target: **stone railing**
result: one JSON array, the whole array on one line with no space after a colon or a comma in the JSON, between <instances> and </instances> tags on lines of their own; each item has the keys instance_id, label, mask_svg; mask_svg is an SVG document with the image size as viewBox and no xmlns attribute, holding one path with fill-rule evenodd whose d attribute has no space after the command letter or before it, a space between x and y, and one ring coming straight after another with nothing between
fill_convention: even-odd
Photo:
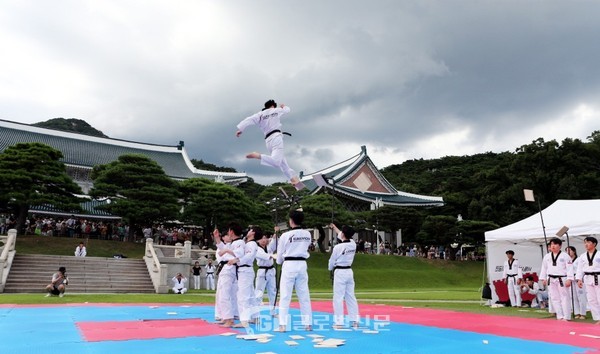
<instances>
[{"instance_id":1,"label":"stone railing","mask_svg":"<svg viewBox=\"0 0 600 354\"><path fill-rule=\"evenodd\" d=\"M191 268L197 260L202 267L207 263L208 259L215 259L215 250L206 250L192 249L190 241L185 241L183 245L178 243L174 246L164 245L156 245L150 237L146 241L146 249L144 258L155 289L157 293L167 293L170 287L170 281L177 273L181 273L189 279L191 276ZM187 284L191 288L191 282ZM203 267L203 276L205 272Z\"/></svg>"},{"instance_id":2,"label":"stone railing","mask_svg":"<svg viewBox=\"0 0 600 354\"><path fill-rule=\"evenodd\" d=\"M4 291L5 284L16 252L15 248L17 232L14 228L8 231L8 236L0 236L0 242L4 242L1 248L0 257L0 293Z\"/></svg>"},{"instance_id":3,"label":"stone railing","mask_svg":"<svg viewBox=\"0 0 600 354\"><path fill-rule=\"evenodd\" d=\"M156 293L167 293L169 288L167 283L168 269L167 265L161 264L154 247L152 238L147 238L144 258L153 284L155 289Z\"/></svg>"}]
</instances>

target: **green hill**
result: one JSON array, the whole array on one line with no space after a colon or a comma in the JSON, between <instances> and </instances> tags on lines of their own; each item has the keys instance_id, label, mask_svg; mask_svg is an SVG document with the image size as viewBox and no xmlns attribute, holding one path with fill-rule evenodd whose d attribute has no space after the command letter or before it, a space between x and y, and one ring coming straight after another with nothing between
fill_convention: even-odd
<instances>
[{"instance_id":1,"label":"green hill","mask_svg":"<svg viewBox=\"0 0 600 354\"><path fill-rule=\"evenodd\" d=\"M80 119L72 118L67 119L63 118L55 118L43 122L39 122L31 125L34 126L63 131L76 133L99 137L108 138L108 136L104 135L103 132L96 129L91 126L85 121Z\"/></svg>"}]
</instances>

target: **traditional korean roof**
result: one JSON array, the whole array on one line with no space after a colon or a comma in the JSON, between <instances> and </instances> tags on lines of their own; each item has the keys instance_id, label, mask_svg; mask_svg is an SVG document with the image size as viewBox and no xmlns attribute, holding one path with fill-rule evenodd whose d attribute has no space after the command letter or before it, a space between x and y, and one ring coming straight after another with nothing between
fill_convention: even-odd
<instances>
[{"instance_id":1,"label":"traditional korean roof","mask_svg":"<svg viewBox=\"0 0 600 354\"><path fill-rule=\"evenodd\" d=\"M120 220L121 218L96 207L109 203L107 200L92 200L94 199L80 203L81 212L68 212L57 208L51 205L47 204L32 207L29 209L29 213L39 215L50 215L64 217L69 217L72 215L79 218L104 219L111 220Z\"/></svg>"},{"instance_id":2,"label":"traditional korean roof","mask_svg":"<svg viewBox=\"0 0 600 354\"><path fill-rule=\"evenodd\" d=\"M69 166L92 168L96 165L106 164L116 160L120 155L135 153L145 155L158 163L169 177L180 180L196 177L203 177L234 185L247 181L247 173L220 172L201 170L196 169L189 158L182 142L178 145L174 146L161 145L98 137L38 127L4 120L0 120L0 153L8 147L18 143L39 142L50 146L62 152L63 156L62 162Z\"/></svg>"},{"instance_id":3,"label":"traditional korean roof","mask_svg":"<svg viewBox=\"0 0 600 354\"><path fill-rule=\"evenodd\" d=\"M367 154L366 146L362 146L360 153L340 163L309 175L303 175L301 180L312 194L316 194L326 189L332 190L336 193L344 195L349 198L362 201L366 203L376 203L378 208L384 205L401 206L423 206L427 207L444 205L443 197L427 196L403 192L396 189L379 171ZM327 183L321 186L318 185L319 175L323 176Z\"/></svg>"}]
</instances>

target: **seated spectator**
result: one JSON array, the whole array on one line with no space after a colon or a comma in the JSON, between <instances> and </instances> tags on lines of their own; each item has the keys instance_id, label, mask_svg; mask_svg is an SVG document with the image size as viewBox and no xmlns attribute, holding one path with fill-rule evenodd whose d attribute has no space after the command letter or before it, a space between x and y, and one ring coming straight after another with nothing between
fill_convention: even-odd
<instances>
[{"instance_id":1,"label":"seated spectator","mask_svg":"<svg viewBox=\"0 0 600 354\"><path fill-rule=\"evenodd\" d=\"M74 253L75 255L75 257L85 257L87 254L86 248L84 244L84 242L80 242L78 246L76 248Z\"/></svg>"},{"instance_id":2,"label":"seated spectator","mask_svg":"<svg viewBox=\"0 0 600 354\"><path fill-rule=\"evenodd\" d=\"M51 283L46 287L48 293L45 297L49 297L52 295L58 295L59 297L63 297L66 289L66 285L68 284L68 279L66 273L66 267L60 267L57 272L53 274Z\"/></svg>"},{"instance_id":3,"label":"seated spectator","mask_svg":"<svg viewBox=\"0 0 600 354\"><path fill-rule=\"evenodd\" d=\"M176 276L172 278L173 285L172 289L174 293L179 294L184 294L188 289L186 288L187 278L182 275L182 274L178 272Z\"/></svg>"},{"instance_id":4,"label":"seated spectator","mask_svg":"<svg viewBox=\"0 0 600 354\"><path fill-rule=\"evenodd\" d=\"M535 282L533 276L528 276L525 280L525 282L521 284L521 294L526 293L537 296L530 301L523 301L522 307L542 308L542 309L546 308L548 299L547 291L541 290L539 284Z\"/></svg>"}]
</instances>

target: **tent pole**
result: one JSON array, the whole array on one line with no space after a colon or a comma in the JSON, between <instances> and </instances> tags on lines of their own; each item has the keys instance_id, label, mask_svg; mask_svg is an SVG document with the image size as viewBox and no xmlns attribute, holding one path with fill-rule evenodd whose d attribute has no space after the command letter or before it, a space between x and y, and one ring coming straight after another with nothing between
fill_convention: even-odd
<instances>
[{"instance_id":1,"label":"tent pole","mask_svg":"<svg viewBox=\"0 0 600 354\"><path fill-rule=\"evenodd\" d=\"M539 209L542 226L545 243L545 248L547 253L548 252L547 250L548 244L545 227L542 212L541 205L538 197L538 207ZM542 251L543 253L543 250Z\"/></svg>"}]
</instances>

